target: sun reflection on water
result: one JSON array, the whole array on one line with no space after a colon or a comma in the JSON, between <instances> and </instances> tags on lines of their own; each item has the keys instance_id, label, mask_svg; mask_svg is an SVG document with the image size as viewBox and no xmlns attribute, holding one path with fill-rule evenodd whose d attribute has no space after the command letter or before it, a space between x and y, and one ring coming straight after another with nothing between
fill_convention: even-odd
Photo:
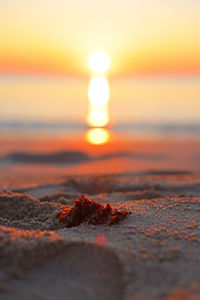
<instances>
[{"instance_id":1,"label":"sun reflection on water","mask_svg":"<svg viewBox=\"0 0 200 300\"><path fill-rule=\"evenodd\" d=\"M90 110L87 117L87 121L88 125L89 125L93 127L104 127L108 124L109 120L109 117L108 112L106 107L100 108L97 109L97 108L90 107Z\"/></svg>"},{"instance_id":2,"label":"sun reflection on water","mask_svg":"<svg viewBox=\"0 0 200 300\"><path fill-rule=\"evenodd\" d=\"M110 95L109 84L107 78L104 76L96 76L92 77L89 84L88 95L89 100L91 105L96 108L101 108L106 105L109 99Z\"/></svg>"},{"instance_id":3,"label":"sun reflection on water","mask_svg":"<svg viewBox=\"0 0 200 300\"><path fill-rule=\"evenodd\" d=\"M90 128L86 133L86 138L89 143L95 145L100 145L104 144L108 142L110 138L110 134L108 130L104 128Z\"/></svg>"},{"instance_id":4,"label":"sun reflection on water","mask_svg":"<svg viewBox=\"0 0 200 300\"><path fill-rule=\"evenodd\" d=\"M97 145L104 144L108 142L110 137L109 131L103 128L109 124L109 112L108 103L109 105L110 92L109 83L105 74L108 69L110 65L110 60L107 54L100 52L94 52L90 57L88 62L89 66L93 72L92 76L90 80L88 89L89 107L88 113L86 119L87 124L91 127L98 127L89 130L86 134L86 138L89 143ZM105 73L102 75L96 75L100 73Z\"/></svg>"}]
</instances>

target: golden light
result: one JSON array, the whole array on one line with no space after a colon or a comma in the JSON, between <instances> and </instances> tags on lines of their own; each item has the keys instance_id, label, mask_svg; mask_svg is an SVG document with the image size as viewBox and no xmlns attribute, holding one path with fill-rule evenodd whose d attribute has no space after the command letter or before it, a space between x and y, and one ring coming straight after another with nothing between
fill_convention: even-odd
<instances>
[{"instance_id":1,"label":"golden light","mask_svg":"<svg viewBox=\"0 0 200 300\"><path fill-rule=\"evenodd\" d=\"M102 76L97 76L99 77L93 77L90 81L89 86L88 95L90 102L91 105L95 107L99 107L106 106L104 105L108 102L110 95L109 85L107 80L106 78Z\"/></svg>"},{"instance_id":2,"label":"golden light","mask_svg":"<svg viewBox=\"0 0 200 300\"><path fill-rule=\"evenodd\" d=\"M92 108L89 112L88 116L87 117L87 121L88 125L92 126L93 127L103 127L107 125L109 121L109 117L108 115L107 108L99 109Z\"/></svg>"},{"instance_id":3,"label":"golden light","mask_svg":"<svg viewBox=\"0 0 200 300\"><path fill-rule=\"evenodd\" d=\"M103 128L92 128L94 129L89 129L86 134L86 138L89 143L96 145L100 145L104 144L109 141L110 137L109 131Z\"/></svg>"},{"instance_id":4,"label":"golden light","mask_svg":"<svg viewBox=\"0 0 200 300\"><path fill-rule=\"evenodd\" d=\"M100 51L96 51L98 52L95 52L89 57L88 64L91 70L96 73L103 73L107 71L109 69L110 65L110 59L108 55L104 52Z\"/></svg>"}]
</instances>

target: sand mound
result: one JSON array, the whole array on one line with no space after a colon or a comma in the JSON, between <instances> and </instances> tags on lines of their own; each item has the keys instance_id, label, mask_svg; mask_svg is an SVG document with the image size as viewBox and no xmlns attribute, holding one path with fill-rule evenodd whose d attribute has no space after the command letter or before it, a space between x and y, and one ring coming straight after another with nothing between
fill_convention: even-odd
<instances>
[{"instance_id":1,"label":"sand mound","mask_svg":"<svg viewBox=\"0 0 200 300\"><path fill-rule=\"evenodd\" d=\"M9 227L13 227L25 229L38 229L42 230L49 229L54 229L54 224L57 223L56 218L57 211L64 207L62 204L50 202L41 202L35 198L27 194L16 193L11 191L4 192L0 190L0 224Z\"/></svg>"},{"instance_id":2,"label":"sand mound","mask_svg":"<svg viewBox=\"0 0 200 300\"><path fill-rule=\"evenodd\" d=\"M116 254L111 250L94 244L77 242L67 244L62 241L55 247L56 243L54 245L56 251L53 251L52 244L49 251L48 243L44 246L40 245L37 249L33 249L39 254L40 260L36 261L34 266L32 261L29 256L33 259L36 255L32 256L33 250L28 250L26 245L25 259L26 261L21 268L20 278L15 278L14 274L5 286L4 282L4 288L1 294L1 299L18 299L22 300L29 299L72 299L81 300L92 299L103 300L101 299L116 300L123 299L124 288L122 267Z\"/></svg>"}]
</instances>

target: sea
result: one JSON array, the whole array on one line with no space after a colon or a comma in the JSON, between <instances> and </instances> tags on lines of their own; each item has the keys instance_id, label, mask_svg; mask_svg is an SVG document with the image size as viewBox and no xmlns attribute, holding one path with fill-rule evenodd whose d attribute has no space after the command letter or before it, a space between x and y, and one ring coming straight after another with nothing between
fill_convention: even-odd
<instances>
[{"instance_id":1,"label":"sea","mask_svg":"<svg viewBox=\"0 0 200 300\"><path fill-rule=\"evenodd\" d=\"M128 77L107 78L109 83L110 91L110 98L108 103L109 119L107 129L125 136L150 137L154 136L165 137L175 137L200 138L200 76L184 76L136 77L126 76ZM63 77L0 74L0 137L5 136L35 136L39 135L54 136L69 136L84 132L89 128L86 121L89 108L88 89L90 78Z\"/></svg>"}]
</instances>

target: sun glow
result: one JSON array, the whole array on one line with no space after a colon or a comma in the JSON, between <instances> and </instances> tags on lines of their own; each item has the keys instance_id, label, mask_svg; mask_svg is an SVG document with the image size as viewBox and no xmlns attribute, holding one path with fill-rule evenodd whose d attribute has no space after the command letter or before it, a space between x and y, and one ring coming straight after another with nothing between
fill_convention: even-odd
<instances>
[{"instance_id":1,"label":"sun glow","mask_svg":"<svg viewBox=\"0 0 200 300\"><path fill-rule=\"evenodd\" d=\"M89 143L92 144L97 145L101 145L107 143L110 138L110 136L109 131L103 128L92 128L94 129L89 129L86 134L86 138Z\"/></svg>"},{"instance_id":2,"label":"sun glow","mask_svg":"<svg viewBox=\"0 0 200 300\"><path fill-rule=\"evenodd\" d=\"M95 52L89 57L88 64L91 70L96 73L104 73L109 69L110 65L110 59L108 55L104 52L100 51L96 51L98 52Z\"/></svg>"}]
</instances>

